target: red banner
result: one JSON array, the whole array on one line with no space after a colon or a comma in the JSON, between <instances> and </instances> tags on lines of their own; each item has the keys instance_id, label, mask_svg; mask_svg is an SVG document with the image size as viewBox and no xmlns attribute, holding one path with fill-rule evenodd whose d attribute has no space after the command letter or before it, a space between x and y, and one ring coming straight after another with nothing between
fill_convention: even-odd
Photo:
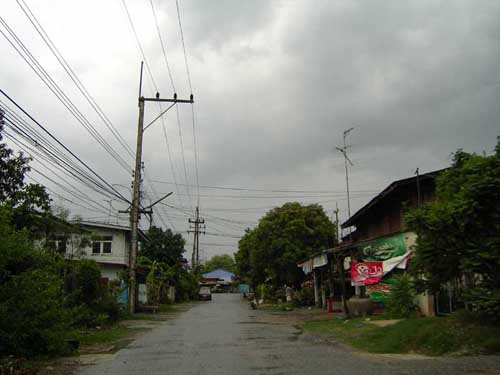
<instances>
[{"instance_id":1,"label":"red banner","mask_svg":"<svg viewBox=\"0 0 500 375\"><path fill-rule=\"evenodd\" d=\"M383 276L383 262L379 261L373 262L357 262L353 261L351 264L351 282L356 283L367 285L374 284L379 282Z\"/></svg>"}]
</instances>

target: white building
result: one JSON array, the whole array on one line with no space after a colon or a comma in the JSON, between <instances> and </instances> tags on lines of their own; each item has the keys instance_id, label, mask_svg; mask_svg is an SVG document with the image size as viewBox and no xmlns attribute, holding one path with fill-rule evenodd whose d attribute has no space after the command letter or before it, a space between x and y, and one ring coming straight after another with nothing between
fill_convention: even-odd
<instances>
[{"instance_id":1,"label":"white building","mask_svg":"<svg viewBox=\"0 0 500 375\"><path fill-rule=\"evenodd\" d=\"M68 235L58 235L51 239L47 240L47 245L65 253L67 257L74 257L92 259L96 261L101 268L102 273L102 277L111 280L115 280L119 278L119 272L127 268L129 264L130 238L131 232L129 227L120 225L83 221L72 223L79 225L81 232ZM139 231L140 238L144 238L143 232Z\"/></svg>"}]
</instances>

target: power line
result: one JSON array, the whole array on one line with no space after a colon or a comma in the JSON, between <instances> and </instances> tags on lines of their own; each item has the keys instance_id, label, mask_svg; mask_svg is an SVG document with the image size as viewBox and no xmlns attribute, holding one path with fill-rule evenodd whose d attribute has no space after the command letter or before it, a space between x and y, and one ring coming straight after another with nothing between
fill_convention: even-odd
<instances>
[{"instance_id":1,"label":"power line","mask_svg":"<svg viewBox=\"0 0 500 375\"><path fill-rule=\"evenodd\" d=\"M129 173L131 172L131 169L125 161L106 141L82 113L54 80L47 72L0 15L0 23L5 29L10 36L10 39L5 32L0 29L0 32L19 55L42 81L71 114L104 149L107 153Z\"/></svg>"},{"instance_id":2,"label":"power line","mask_svg":"<svg viewBox=\"0 0 500 375\"><path fill-rule=\"evenodd\" d=\"M176 92L175 86L171 70L168 61L165 48L158 21L155 9L153 2L153 0L150 0L150 3L155 22L156 27L161 46L163 54L165 65L166 65L173 91Z\"/></svg>"},{"instance_id":3,"label":"power line","mask_svg":"<svg viewBox=\"0 0 500 375\"><path fill-rule=\"evenodd\" d=\"M58 183L41 172L32 166L30 166L30 170L35 172L39 174L59 187L63 190L69 193L78 199L86 203L93 202L95 206L103 209L107 209L106 208L94 200L86 194L82 192L77 192L78 189L62 178L53 170L52 171L53 174L58 177L72 188L75 190L69 189L62 185L63 184ZM4 131L5 135L17 145L21 149L28 149L28 147L7 131Z\"/></svg>"},{"instance_id":4,"label":"power line","mask_svg":"<svg viewBox=\"0 0 500 375\"><path fill-rule=\"evenodd\" d=\"M129 155L133 157L133 153L130 147L123 138L112 122L109 119L83 84L49 36L45 30L24 0L16 0L17 3L50 50L55 57L88 102L102 120L106 126L117 140L123 147Z\"/></svg>"},{"instance_id":5,"label":"power line","mask_svg":"<svg viewBox=\"0 0 500 375\"><path fill-rule=\"evenodd\" d=\"M92 176L85 172L73 162L69 162L65 157L62 158L58 155L56 155L55 148L48 148L40 143L20 128L18 128L16 124L9 119L6 119L7 124L11 130L34 145L32 147L26 144L11 135L10 136L21 149L29 150L50 164L55 168L60 170L64 173L99 193L109 197L113 197L102 184L95 180ZM5 129L5 134L9 134Z\"/></svg>"},{"instance_id":6,"label":"power line","mask_svg":"<svg viewBox=\"0 0 500 375\"><path fill-rule=\"evenodd\" d=\"M199 182L198 153L197 147L196 132L195 119L194 102L191 106L192 118L192 125L193 137L194 151L195 167L195 171L197 191L197 207L200 203ZM188 61L183 30L182 26L180 10L179 4L178 0L176 0L176 7L178 19L180 33L183 50L186 70L190 91L192 96L193 92L190 71Z\"/></svg>"},{"instance_id":7,"label":"power line","mask_svg":"<svg viewBox=\"0 0 500 375\"><path fill-rule=\"evenodd\" d=\"M275 189L246 188L242 187L228 187L224 186L204 185L200 185L200 188L206 189L229 190L238 191L261 192L284 193L319 193L317 194L326 193L342 193L346 191L328 189L322 190L299 190ZM376 193L379 191L369 190L349 190L352 192ZM173 182L158 180L152 180L156 183L167 184L173 184ZM178 184L182 186L184 184ZM189 186L194 186L193 184Z\"/></svg>"},{"instance_id":8,"label":"power line","mask_svg":"<svg viewBox=\"0 0 500 375\"><path fill-rule=\"evenodd\" d=\"M126 202L130 202L110 184L105 180L87 164L74 153L66 146L60 141L49 131L29 114L28 112L9 96L0 88L0 92L15 106L34 123L40 128L52 139L67 152L95 176L109 188L109 192L116 197Z\"/></svg>"},{"instance_id":9,"label":"power line","mask_svg":"<svg viewBox=\"0 0 500 375\"><path fill-rule=\"evenodd\" d=\"M157 93L159 91L155 81L149 64L133 21L125 0L122 0L123 5L131 28L135 38L137 46L141 55L147 70L149 78ZM183 145L182 138L182 133L180 124L179 109L175 106L179 131L180 138L181 150L183 161L185 176L186 184L188 184L187 174L187 170L185 162ZM172 172L174 177L174 181L176 180L175 173L175 167L172 160L170 151L170 147L167 142L167 149L169 153L169 157L171 164ZM166 135L165 125L163 116L161 119L164 130ZM160 109L160 113L162 112L162 108L161 103L157 103ZM189 188L186 188L189 198L190 196ZM181 206L183 201L180 201ZM168 139L166 136L166 140ZM178 193L178 186L177 191Z\"/></svg>"},{"instance_id":10,"label":"power line","mask_svg":"<svg viewBox=\"0 0 500 375\"><path fill-rule=\"evenodd\" d=\"M184 58L186 70L190 92L193 93L193 92L190 73L187 56L184 38L183 30L181 20L180 9L179 5L178 0L176 0L176 5L178 20L179 26L182 45L184 54Z\"/></svg>"}]
</instances>

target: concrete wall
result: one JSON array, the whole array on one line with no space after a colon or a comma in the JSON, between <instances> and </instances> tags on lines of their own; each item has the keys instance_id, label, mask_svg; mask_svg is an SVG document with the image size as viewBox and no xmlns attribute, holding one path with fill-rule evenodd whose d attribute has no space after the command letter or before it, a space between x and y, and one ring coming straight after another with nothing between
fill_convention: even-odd
<instances>
[{"instance_id":1,"label":"concrete wall","mask_svg":"<svg viewBox=\"0 0 500 375\"><path fill-rule=\"evenodd\" d=\"M98 262L112 263L117 264L128 265L128 251L130 245L126 238L126 231L115 230L106 228L91 228L93 235L102 236L111 236L113 237L111 250L111 254L92 254L92 249L91 245L84 248L83 251L83 256L87 258L92 259Z\"/></svg>"},{"instance_id":2,"label":"concrete wall","mask_svg":"<svg viewBox=\"0 0 500 375\"><path fill-rule=\"evenodd\" d=\"M100 269L101 269L101 273L103 278L107 278L111 281L112 280L118 280L119 278L119 272L126 268L125 267L124 265L110 264L103 263L99 263Z\"/></svg>"}]
</instances>

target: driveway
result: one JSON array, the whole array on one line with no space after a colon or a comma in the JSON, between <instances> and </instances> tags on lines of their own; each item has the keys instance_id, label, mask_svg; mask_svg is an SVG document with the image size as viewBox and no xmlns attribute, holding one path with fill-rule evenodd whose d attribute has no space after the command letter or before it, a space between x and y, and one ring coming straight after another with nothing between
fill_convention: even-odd
<instances>
[{"instance_id":1,"label":"driveway","mask_svg":"<svg viewBox=\"0 0 500 375\"><path fill-rule=\"evenodd\" d=\"M250 310L248 303L241 300L240 295L215 294L212 301L196 303L192 308L161 324L109 358L95 365L84 367L77 371L79 375L124 374L144 375L149 374L171 374L188 375L192 374L231 375L264 374L268 375L287 374L319 375L324 374L385 374L500 374L500 362L498 357L425 358L416 356L378 356L357 353L339 344L326 343L314 336L302 332L299 327L284 319L280 319L266 312Z\"/></svg>"}]
</instances>

